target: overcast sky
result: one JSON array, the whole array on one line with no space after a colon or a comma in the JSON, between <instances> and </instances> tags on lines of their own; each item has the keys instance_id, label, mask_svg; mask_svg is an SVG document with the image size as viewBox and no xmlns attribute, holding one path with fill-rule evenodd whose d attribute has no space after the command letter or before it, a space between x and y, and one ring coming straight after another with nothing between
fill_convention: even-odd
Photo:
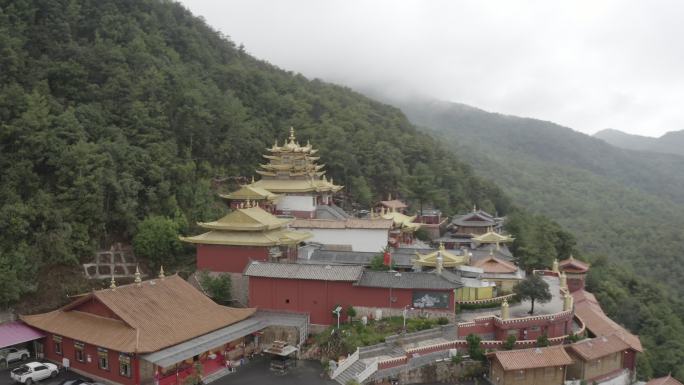
<instances>
[{"instance_id":1,"label":"overcast sky","mask_svg":"<svg viewBox=\"0 0 684 385\"><path fill-rule=\"evenodd\" d=\"M684 2L652 0L618 1L511 1L447 1L271 0L181 0L183 4L238 44L243 43L249 53L285 69L359 89L373 88L400 95L414 94L467 104L491 111L549 120L590 134L604 128L613 128L636 134L658 136L667 131L684 129Z\"/></svg>"}]
</instances>

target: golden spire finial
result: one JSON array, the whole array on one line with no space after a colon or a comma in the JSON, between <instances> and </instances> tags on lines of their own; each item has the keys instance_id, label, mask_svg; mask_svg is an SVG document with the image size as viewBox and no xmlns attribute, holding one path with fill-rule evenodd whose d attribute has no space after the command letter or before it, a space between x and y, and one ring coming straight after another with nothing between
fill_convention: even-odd
<instances>
[{"instance_id":1,"label":"golden spire finial","mask_svg":"<svg viewBox=\"0 0 684 385\"><path fill-rule=\"evenodd\" d=\"M473 212L476 212L477 210L476 204L474 204L473 207Z\"/></svg>"},{"instance_id":2,"label":"golden spire finial","mask_svg":"<svg viewBox=\"0 0 684 385\"><path fill-rule=\"evenodd\" d=\"M289 141L294 142L296 138L295 137L294 129L291 125L290 130Z\"/></svg>"},{"instance_id":3,"label":"golden spire finial","mask_svg":"<svg viewBox=\"0 0 684 385\"><path fill-rule=\"evenodd\" d=\"M255 183L255 179L253 174L251 177L251 184L254 184Z\"/></svg>"},{"instance_id":4,"label":"golden spire finial","mask_svg":"<svg viewBox=\"0 0 684 385\"><path fill-rule=\"evenodd\" d=\"M159 276L157 276L161 279L164 279L165 277L164 268L163 270L163 265L161 265L160 268Z\"/></svg>"},{"instance_id":5,"label":"golden spire finial","mask_svg":"<svg viewBox=\"0 0 684 385\"><path fill-rule=\"evenodd\" d=\"M115 281L114 274L112 274L110 284L110 289L115 290L117 286Z\"/></svg>"},{"instance_id":6,"label":"golden spire finial","mask_svg":"<svg viewBox=\"0 0 684 385\"><path fill-rule=\"evenodd\" d=\"M444 242L440 242L439 246L439 250L445 250Z\"/></svg>"},{"instance_id":7,"label":"golden spire finial","mask_svg":"<svg viewBox=\"0 0 684 385\"><path fill-rule=\"evenodd\" d=\"M273 149L274 147L274 149L278 147L278 142L277 137L274 142Z\"/></svg>"},{"instance_id":8,"label":"golden spire finial","mask_svg":"<svg viewBox=\"0 0 684 385\"><path fill-rule=\"evenodd\" d=\"M135 279L134 282L139 286L140 286L142 281L141 276L141 272L140 274L139 268L140 267L136 266L136 271L134 275Z\"/></svg>"}]
</instances>

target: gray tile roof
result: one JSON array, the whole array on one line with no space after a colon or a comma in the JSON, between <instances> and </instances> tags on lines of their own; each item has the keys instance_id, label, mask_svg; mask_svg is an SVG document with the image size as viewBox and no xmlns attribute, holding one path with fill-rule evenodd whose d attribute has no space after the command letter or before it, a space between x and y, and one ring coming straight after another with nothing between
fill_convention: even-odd
<instances>
[{"instance_id":1,"label":"gray tile roof","mask_svg":"<svg viewBox=\"0 0 684 385\"><path fill-rule=\"evenodd\" d=\"M264 262L255 262L248 265L243 274L250 277L262 277L292 279L316 280L335 281L357 281L363 271L363 266L322 265L312 264L280 263Z\"/></svg>"},{"instance_id":2,"label":"gray tile roof","mask_svg":"<svg viewBox=\"0 0 684 385\"><path fill-rule=\"evenodd\" d=\"M452 290L463 286L458 276L448 271L443 271L441 275L434 272L400 272L377 271L365 270L356 284L357 286L391 288L400 289L421 289L444 290Z\"/></svg>"},{"instance_id":3,"label":"gray tile roof","mask_svg":"<svg viewBox=\"0 0 684 385\"><path fill-rule=\"evenodd\" d=\"M373 258L382 254L377 252L340 251L315 249L309 259L301 259L297 262L308 264L332 264L355 265L362 265L366 266L370 265ZM411 253L401 253L393 252L392 255L393 264L402 268L409 268L413 266L412 259L416 258L414 249Z\"/></svg>"}]
</instances>

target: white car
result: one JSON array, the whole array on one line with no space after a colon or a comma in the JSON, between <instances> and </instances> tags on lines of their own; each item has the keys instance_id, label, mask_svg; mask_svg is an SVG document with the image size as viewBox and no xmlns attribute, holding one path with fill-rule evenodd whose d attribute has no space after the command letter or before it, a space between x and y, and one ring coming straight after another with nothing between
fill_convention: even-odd
<instances>
[{"instance_id":1,"label":"white car","mask_svg":"<svg viewBox=\"0 0 684 385\"><path fill-rule=\"evenodd\" d=\"M55 377L60 373L58 368L55 364L49 363L31 362L20 366L11 371L11 378L15 381L26 385L30 385L35 382L51 377Z\"/></svg>"},{"instance_id":2,"label":"white car","mask_svg":"<svg viewBox=\"0 0 684 385\"><path fill-rule=\"evenodd\" d=\"M18 361L22 361L27 360L30 356L29 350L25 349L9 348L7 349L0 349L0 365L7 364L11 362Z\"/></svg>"}]
</instances>

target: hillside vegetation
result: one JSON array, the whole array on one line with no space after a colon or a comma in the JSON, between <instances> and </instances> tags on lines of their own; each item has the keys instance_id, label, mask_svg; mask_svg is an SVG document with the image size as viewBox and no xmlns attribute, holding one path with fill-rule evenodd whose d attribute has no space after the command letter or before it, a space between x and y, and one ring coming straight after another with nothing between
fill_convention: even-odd
<instances>
[{"instance_id":1,"label":"hillside vegetation","mask_svg":"<svg viewBox=\"0 0 684 385\"><path fill-rule=\"evenodd\" d=\"M518 203L534 212L547 215L573 233L582 252L592 259L603 261L592 268L592 274L598 277L590 287L607 306L609 314L642 336L649 351L642 363L641 372L665 375L671 370L684 379L684 315L680 298L684 293L684 266L681 262L684 255L684 158L672 155L637 152L616 148L599 140L549 122L490 113L465 105L435 101L412 100L396 102L413 122L432 134L442 138L460 158L468 161L479 174L497 183Z\"/></svg>"},{"instance_id":2,"label":"hillside vegetation","mask_svg":"<svg viewBox=\"0 0 684 385\"><path fill-rule=\"evenodd\" d=\"M252 57L177 4L153 0L139 1L0 0L0 231L0 305L14 302L25 292L36 290L35 282L47 282L55 266L74 266L90 258L95 250L117 241L130 242L142 219L157 216L171 218L182 232L192 232L195 221L213 219L226 208L217 201L214 186L221 180L248 180L276 137L282 142L292 125L301 141L309 139L319 149L331 177L346 187L341 204L348 206L353 202L365 207L390 192L432 200L449 214L476 205L492 211L511 212L510 202L495 185L476 177L470 169L431 138L417 131L398 110L342 88L278 69ZM168 267L178 260L169 255ZM32 279L38 274L46 281Z\"/></svg>"}]
</instances>

